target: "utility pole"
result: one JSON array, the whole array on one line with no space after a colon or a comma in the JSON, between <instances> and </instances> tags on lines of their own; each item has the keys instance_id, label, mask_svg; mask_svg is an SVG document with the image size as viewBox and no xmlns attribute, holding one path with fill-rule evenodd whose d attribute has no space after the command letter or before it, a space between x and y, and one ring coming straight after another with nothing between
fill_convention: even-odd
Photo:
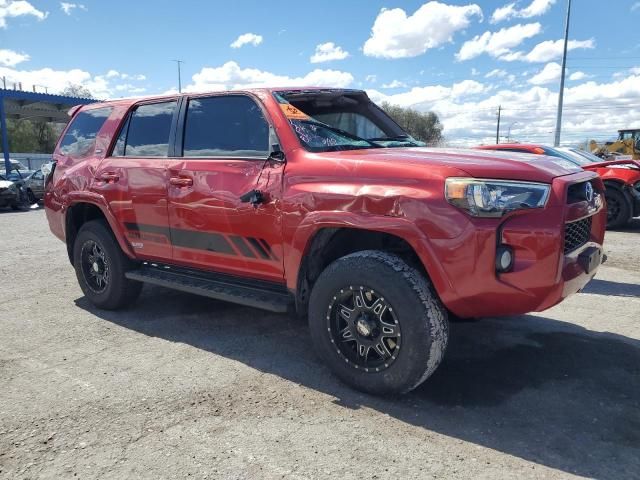
<instances>
[{"instance_id":1,"label":"utility pole","mask_svg":"<svg viewBox=\"0 0 640 480\"><path fill-rule=\"evenodd\" d=\"M561 77L558 101L558 105L556 125L555 133L554 146L559 147L561 135L561 128L563 108L563 99L565 78L567 54L567 50L571 7L571 0L568 0L567 7L567 12L565 26L564 46L563 53Z\"/></svg>"},{"instance_id":2,"label":"utility pole","mask_svg":"<svg viewBox=\"0 0 640 480\"><path fill-rule=\"evenodd\" d=\"M499 144L500 125L501 115L501 105L499 105L497 115L497 121L496 140L496 144Z\"/></svg>"},{"instance_id":3,"label":"utility pole","mask_svg":"<svg viewBox=\"0 0 640 480\"><path fill-rule=\"evenodd\" d=\"M178 77L178 88L180 94L181 92L181 63L185 63L181 60L174 59L173 61L177 63Z\"/></svg>"}]
</instances>

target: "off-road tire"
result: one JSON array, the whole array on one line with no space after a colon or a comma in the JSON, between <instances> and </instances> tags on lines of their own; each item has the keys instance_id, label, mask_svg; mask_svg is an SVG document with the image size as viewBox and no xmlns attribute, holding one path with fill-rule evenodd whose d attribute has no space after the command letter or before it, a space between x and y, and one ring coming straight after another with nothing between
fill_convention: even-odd
<instances>
[{"instance_id":1,"label":"off-road tire","mask_svg":"<svg viewBox=\"0 0 640 480\"><path fill-rule=\"evenodd\" d=\"M605 196L608 208L615 208L616 212L615 216L610 218L608 209L607 218L607 228L619 228L625 226L631 218L631 213L629 203L625 197L624 193L617 189L612 187L606 187Z\"/></svg>"},{"instance_id":2,"label":"off-road tire","mask_svg":"<svg viewBox=\"0 0 640 480\"><path fill-rule=\"evenodd\" d=\"M440 302L428 279L397 256L379 251L369 250L354 253L336 260L325 269L315 283L310 297L309 310L309 322L313 343L318 354L341 380L358 390L377 395L402 394L409 392L421 384L436 370L444 355L448 340L448 322L446 310ZM375 290L392 309L400 328L401 340L395 359L387 368L365 370L348 362L336 347L336 338L332 337L329 318L335 295L343 289L358 288L363 285L368 289Z\"/></svg>"},{"instance_id":3,"label":"off-road tire","mask_svg":"<svg viewBox=\"0 0 640 480\"><path fill-rule=\"evenodd\" d=\"M136 300L142 288L142 283L130 280L125 277L125 272L135 268L136 264L123 253L108 225L102 220L93 220L82 225L76 237L73 248L73 254L74 266L79 284L87 299L96 307L107 310L115 310L128 306ZM96 291L91 285L86 272L83 268L83 246L97 244L104 254L104 263L109 267L109 278L105 288L101 291Z\"/></svg>"}]
</instances>

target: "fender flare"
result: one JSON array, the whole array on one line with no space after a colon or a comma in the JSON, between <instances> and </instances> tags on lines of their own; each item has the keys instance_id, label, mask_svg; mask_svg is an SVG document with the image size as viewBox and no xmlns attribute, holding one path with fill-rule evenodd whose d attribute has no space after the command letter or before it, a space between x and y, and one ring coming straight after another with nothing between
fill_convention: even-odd
<instances>
[{"instance_id":1,"label":"fender flare","mask_svg":"<svg viewBox=\"0 0 640 480\"><path fill-rule=\"evenodd\" d=\"M421 261L434 287L440 296L447 292L453 290L453 286L440 264L435 260L437 257L429 240L413 223L406 219L401 217L356 214L351 212L340 211L326 212L310 212L297 227L291 238L287 249L289 253L285 257L285 266L287 286L291 291L297 291L298 281L304 257L308 252L312 242L318 232L327 228L346 228L380 232L389 234L403 239L411 246Z\"/></svg>"},{"instance_id":2,"label":"fender flare","mask_svg":"<svg viewBox=\"0 0 640 480\"><path fill-rule=\"evenodd\" d=\"M78 192L71 192L68 194L64 212L65 233L67 224L67 213L72 207L81 203L85 203L93 205L100 209L116 239L121 249L129 258L133 259L137 258L131 246L127 240L124 231L114 215L104 197L96 193L88 191L80 191Z\"/></svg>"}]
</instances>

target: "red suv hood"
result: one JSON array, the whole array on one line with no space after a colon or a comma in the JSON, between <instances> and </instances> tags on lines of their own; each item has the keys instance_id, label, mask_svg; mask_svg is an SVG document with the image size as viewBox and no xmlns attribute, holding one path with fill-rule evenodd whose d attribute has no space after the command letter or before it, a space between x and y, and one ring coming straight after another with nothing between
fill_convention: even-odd
<instances>
[{"instance_id":1,"label":"red suv hood","mask_svg":"<svg viewBox=\"0 0 640 480\"><path fill-rule=\"evenodd\" d=\"M581 168L566 160L554 157L513 152L464 149L434 148L410 147L412 148L392 148L366 149L324 153L320 155L340 160L395 162L418 166L448 167L463 171L470 176L480 178L486 178L531 181L550 183L553 178L583 171Z\"/></svg>"}]
</instances>

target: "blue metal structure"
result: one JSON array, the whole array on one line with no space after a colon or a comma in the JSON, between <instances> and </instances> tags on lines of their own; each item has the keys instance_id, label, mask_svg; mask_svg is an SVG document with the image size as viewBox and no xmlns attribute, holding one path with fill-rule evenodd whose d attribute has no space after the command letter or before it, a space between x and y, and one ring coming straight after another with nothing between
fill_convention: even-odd
<instances>
[{"instance_id":1,"label":"blue metal structure","mask_svg":"<svg viewBox=\"0 0 640 480\"><path fill-rule=\"evenodd\" d=\"M41 119L51 122L67 123L68 119L67 111L73 106L92 103L98 101L94 99L30 92L19 90L0 89L0 132L2 136L2 147L5 169L8 173L11 169L9 146L9 139L6 124L7 118L24 119Z\"/></svg>"}]
</instances>

